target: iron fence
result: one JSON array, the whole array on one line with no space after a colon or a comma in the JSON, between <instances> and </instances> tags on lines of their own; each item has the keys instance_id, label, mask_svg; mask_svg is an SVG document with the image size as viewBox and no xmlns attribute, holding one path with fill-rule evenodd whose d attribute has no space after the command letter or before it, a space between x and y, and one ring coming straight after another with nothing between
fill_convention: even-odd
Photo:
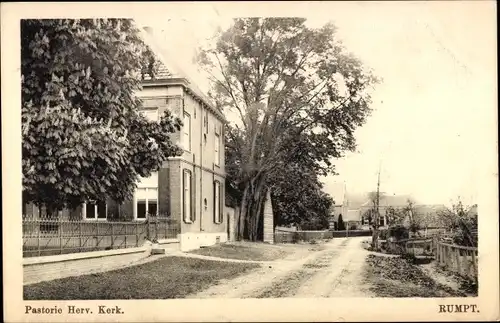
<instances>
[{"instance_id":1,"label":"iron fence","mask_svg":"<svg viewBox=\"0 0 500 323\"><path fill-rule=\"evenodd\" d=\"M23 228L23 257L33 257L93 251L140 247L147 240L176 239L180 229L178 223L170 218L158 217L149 217L144 221L119 222L105 221L91 221L79 219L43 218L28 216L23 216L22 222Z\"/></svg>"}]
</instances>

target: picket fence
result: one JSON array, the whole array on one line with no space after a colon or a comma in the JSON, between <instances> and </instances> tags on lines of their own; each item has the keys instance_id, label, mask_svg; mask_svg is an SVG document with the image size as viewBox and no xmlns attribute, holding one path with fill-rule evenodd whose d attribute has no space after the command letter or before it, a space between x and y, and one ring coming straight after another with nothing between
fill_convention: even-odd
<instances>
[{"instance_id":1,"label":"picket fence","mask_svg":"<svg viewBox=\"0 0 500 323\"><path fill-rule=\"evenodd\" d=\"M477 280L478 274L478 247L473 247L463 246L441 242L438 242L435 249L436 260L438 264L447 270L463 276Z\"/></svg>"},{"instance_id":2,"label":"picket fence","mask_svg":"<svg viewBox=\"0 0 500 323\"><path fill-rule=\"evenodd\" d=\"M101 221L90 221L79 219L43 218L29 216L23 216L22 222L23 230L22 234L23 242L23 257L33 257L103 250L141 247L146 240L176 239L179 232L179 226L177 222L169 218L155 217L148 217L146 221L114 222L105 220Z\"/></svg>"}]
</instances>

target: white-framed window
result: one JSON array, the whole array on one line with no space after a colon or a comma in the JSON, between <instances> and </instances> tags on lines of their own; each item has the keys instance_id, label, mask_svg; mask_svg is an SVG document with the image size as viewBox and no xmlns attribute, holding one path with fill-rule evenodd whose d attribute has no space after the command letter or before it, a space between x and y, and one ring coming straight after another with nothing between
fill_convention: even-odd
<instances>
[{"instance_id":1,"label":"white-framed window","mask_svg":"<svg viewBox=\"0 0 500 323\"><path fill-rule=\"evenodd\" d=\"M183 205L183 212L182 210L184 222L191 223L195 221L195 217L192 206L193 199L192 184L192 174L190 170L185 169L183 172L183 180L182 184L183 188L183 193L182 197Z\"/></svg>"},{"instance_id":2,"label":"white-framed window","mask_svg":"<svg viewBox=\"0 0 500 323\"><path fill-rule=\"evenodd\" d=\"M105 201L90 201L88 202L83 204L82 207L82 215L83 219L88 220L106 220L107 218L107 205Z\"/></svg>"},{"instance_id":3,"label":"white-framed window","mask_svg":"<svg viewBox=\"0 0 500 323\"><path fill-rule=\"evenodd\" d=\"M222 210L221 212L222 206L221 183L218 181L214 181L213 185L214 197L214 222L218 224L222 223Z\"/></svg>"},{"instance_id":4,"label":"white-framed window","mask_svg":"<svg viewBox=\"0 0 500 323\"><path fill-rule=\"evenodd\" d=\"M134 218L138 220L146 220L148 214L151 216L157 216L158 210L158 172L154 172L148 177L140 178L134 196Z\"/></svg>"},{"instance_id":5,"label":"white-framed window","mask_svg":"<svg viewBox=\"0 0 500 323\"><path fill-rule=\"evenodd\" d=\"M145 109L141 110L141 114L145 116L149 121L153 121L157 122L159 120L159 116L158 109L156 108L152 109Z\"/></svg>"},{"instance_id":6,"label":"white-framed window","mask_svg":"<svg viewBox=\"0 0 500 323\"><path fill-rule=\"evenodd\" d=\"M158 211L158 189L155 187L149 187L147 188L139 188L136 190L135 203L135 218L139 220L145 220L147 217L147 215L156 216Z\"/></svg>"},{"instance_id":7,"label":"white-framed window","mask_svg":"<svg viewBox=\"0 0 500 323\"><path fill-rule=\"evenodd\" d=\"M385 218L384 216L380 216L379 219L379 226L384 226L385 224Z\"/></svg>"},{"instance_id":8,"label":"white-framed window","mask_svg":"<svg viewBox=\"0 0 500 323\"><path fill-rule=\"evenodd\" d=\"M215 144L214 158L214 162L216 166L220 165L220 136L217 132L215 135L215 141L214 146Z\"/></svg>"},{"instance_id":9,"label":"white-framed window","mask_svg":"<svg viewBox=\"0 0 500 323\"><path fill-rule=\"evenodd\" d=\"M191 151L191 116L186 112L184 112L183 121L182 138L182 142L183 148L187 151Z\"/></svg>"}]
</instances>

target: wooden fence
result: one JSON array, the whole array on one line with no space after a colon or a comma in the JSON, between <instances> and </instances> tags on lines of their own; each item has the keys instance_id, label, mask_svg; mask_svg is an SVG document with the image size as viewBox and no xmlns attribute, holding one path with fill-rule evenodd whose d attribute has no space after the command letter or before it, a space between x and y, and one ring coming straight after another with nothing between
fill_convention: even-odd
<instances>
[{"instance_id":1,"label":"wooden fence","mask_svg":"<svg viewBox=\"0 0 500 323\"><path fill-rule=\"evenodd\" d=\"M471 247L456 245L446 241L439 240L437 236L430 238L426 238L408 239L396 241L386 241L387 249L390 253L397 254L411 254L418 257L419 256L434 257L438 265L451 272L453 272L462 276L477 280L478 270L478 251L477 247Z\"/></svg>"},{"instance_id":2,"label":"wooden fence","mask_svg":"<svg viewBox=\"0 0 500 323\"><path fill-rule=\"evenodd\" d=\"M386 241L387 249L390 253L397 254L411 254L416 256L420 256L425 255L430 256L433 254L434 246L434 238L414 238L412 239L406 239L394 241Z\"/></svg>"},{"instance_id":3,"label":"wooden fence","mask_svg":"<svg viewBox=\"0 0 500 323\"><path fill-rule=\"evenodd\" d=\"M145 221L122 222L102 221L92 221L54 218L23 217L23 257L45 256L52 255L104 250L138 247L142 246L145 240L156 240L176 238L179 231L179 224L169 218L150 217Z\"/></svg>"},{"instance_id":4,"label":"wooden fence","mask_svg":"<svg viewBox=\"0 0 500 323\"><path fill-rule=\"evenodd\" d=\"M445 269L463 276L477 280L478 272L478 248L474 247L461 246L442 242L437 242L436 249L436 260L440 266L444 267Z\"/></svg>"}]
</instances>

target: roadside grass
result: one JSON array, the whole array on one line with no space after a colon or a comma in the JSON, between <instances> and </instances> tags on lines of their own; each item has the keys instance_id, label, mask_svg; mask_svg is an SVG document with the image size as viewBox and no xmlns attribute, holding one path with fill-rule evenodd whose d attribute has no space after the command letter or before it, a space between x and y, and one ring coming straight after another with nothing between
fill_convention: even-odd
<instances>
[{"instance_id":1,"label":"roadside grass","mask_svg":"<svg viewBox=\"0 0 500 323\"><path fill-rule=\"evenodd\" d=\"M306 249L310 251L317 251L322 249L321 244L309 245L302 244L276 245L254 242L231 242L193 250L189 252L194 254L229 259L261 261L270 261L279 260L291 255L299 249Z\"/></svg>"},{"instance_id":2,"label":"roadside grass","mask_svg":"<svg viewBox=\"0 0 500 323\"><path fill-rule=\"evenodd\" d=\"M260 266L256 264L223 262L181 257L165 257L155 261L122 269L95 274L71 277L24 286L24 300L83 300L118 299L160 299L183 298L190 294L198 292L225 279L234 278Z\"/></svg>"},{"instance_id":3,"label":"roadside grass","mask_svg":"<svg viewBox=\"0 0 500 323\"><path fill-rule=\"evenodd\" d=\"M427 275L419 266L412 263L409 260L398 257L385 257L373 255L369 255L366 259L364 274L364 279L370 286L370 290L378 297L464 297L466 295L449 287L436 282L433 278Z\"/></svg>"}]
</instances>

